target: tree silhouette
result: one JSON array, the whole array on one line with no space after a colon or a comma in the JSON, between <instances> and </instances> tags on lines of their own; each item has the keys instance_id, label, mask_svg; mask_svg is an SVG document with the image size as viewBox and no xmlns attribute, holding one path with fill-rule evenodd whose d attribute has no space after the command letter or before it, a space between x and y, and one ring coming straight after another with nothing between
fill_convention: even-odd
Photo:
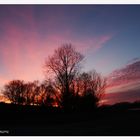
<instances>
[{"instance_id":1,"label":"tree silhouette","mask_svg":"<svg viewBox=\"0 0 140 140\"><path fill-rule=\"evenodd\" d=\"M46 94L47 92L46 100L47 106L52 106L58 104L57 102L57 98L56 94L57 92L53 85L52 81L50 80L48 81L47 81Z\"/></svg>"},{"instance_id":2,"label":"tree silhouette","mask_svg":"<svg viewBox=\"0 0 140 140\"><path fill-rule=\"evenodd\" d=\"M83 73L81 74L79 79L80 81L80 91L82 96L84 97L85 101L86 102L87 102L91 105L88 106L91 106L93 108L97 107L99 104L99 102L104 95L106 84L106 79L104 78L94 70L88 73ZM86 104L88 103L84 103Z\"/></svg>"},{"instance_id":3,"label":"tree silhouette","mask_svg":"<svg viewBox=\"0 0 140 140\"><path fill-rule=\"evenodd\" d=\"M99 102L104 95L106 85L106 81L105 78L101 77L100 73L99 75L94 69L92 72L87 72L89 73L84 72L78 75L76 79L75 79L73 83L74 83L74 96L73 101L75 101L74 106L74 108L82 110L94 110L99 104Z\"/></svg>"},{"instance_id":4,"label":"tree silhouette","mask_svg":"<svg viewBox=\"0 0 140 140\"><path fill-rule=\"evenodd\" d=\"M42 105L49 106L47 107L53 106L54 98L55 90L52 85L51 82L45 81L42 83L41 84L39 87L40 104Z\"/></svg>"},{"instance_id":5,"label":"tree silhouette","mask_svg":"<svg viewBox=\"0 0 140 140\"><path fill-rule=\"evenodd\" d=\"M10 81L9 83L4 86L4 90L2 92L5 97L9 99L12 103L17 104L23 104L25 100L24 95L25 90L24 81L18 80L12 80L14 81Z\"/></svg>"},{"instance_id":6,"label":"tree silhouette","mask_svg":"<svg viewBox=\"0 0 140 140\"><path fill-rule=\"evenodd\" d=\"M70 88L71 83L75 76L78 71L80 64L80 63L83 58L83 54L82 56L79 52L75 51L71 44L66 44L64 45L56 50L55 50L54 54L45 61L45 69L48 70L49 70L55 74L55 77L60 86L61 93L62 95L61 99L62 101L62 105L64 108L68 108L69 102L69 98L71 97Z\"/></svg>"},{"instance_id":7,"label":"tree silhouette","mask_svg":"<svg viewBox=\"0 0 140 140\"><path fill-rule=\"evenodd\" d=\"M68 111L71 110L92 110L96 109L99 104L101 99L104 94L106 85L106 80L98 73L94 70L90 72L86 72L80 73L80 62L84 59L83 55L76 51L74 49L71 44L66 44L61 47L56 50L55 50L54 54L45 61L45 69L48 75L48 70L54 74L54 78L46 80L41 83L38 81L29 82L25 83L24 81L19 80L15 80L11 81L7 84L4 86L4 90L2 91L3 95L13 103L16 104L33 105L37 105L49 107L56 106L62 107L63 109Z\"/></svg>"},{"instance_id":8,"label":"tree silhouette","mask_svg":"<svg viewBox=\"0 0 140 140\"><path fill-rule=\"evenodd\" d=\"M25 94L24 92L25 104L28 105L32 105L30 104L34 105L36 101L35 100L36 96L40 95L39 94L38 86L39 82L37 81L33 81L35 82L29 82L24 85L25 87Z\"/></svg>"}]
</instances>

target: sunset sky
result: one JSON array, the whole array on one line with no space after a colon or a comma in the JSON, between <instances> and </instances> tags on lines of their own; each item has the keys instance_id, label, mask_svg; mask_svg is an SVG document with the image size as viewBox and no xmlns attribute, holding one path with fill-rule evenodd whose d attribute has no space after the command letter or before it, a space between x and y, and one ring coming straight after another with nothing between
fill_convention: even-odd
<instances>
[{"instance_id":1,"label":"sunset sky","mask_svg":"<svg viewBox=\"0 0 140 140\"><path fill-rule=\"evenodd\" d=\"M103 5L82 5L84 6L76 5L34 5L18 6L10 5L8 6L0 5L0 87L2 87L7 81L15 79L22 79L26 81L40 80L41 82L44 78L43 69L44 62L47 57L53 53L53 51L63 44L71 42L78 52L79 51L85 55L83 70L87 71L95 69L104 76L108 77L109 84L107 90L113 97L109 98L116 98L117 102L127 100L131 101L134 100L140 100L140 28L140 5Z\"/></svg>"}]
</instances>

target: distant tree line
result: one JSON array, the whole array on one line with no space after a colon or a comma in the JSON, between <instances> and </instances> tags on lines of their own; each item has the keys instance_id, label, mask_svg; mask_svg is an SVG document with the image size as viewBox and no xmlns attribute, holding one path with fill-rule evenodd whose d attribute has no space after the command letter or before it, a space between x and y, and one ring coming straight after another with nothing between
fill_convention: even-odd
<instances>
[{"instance_id":1,"label":"distant tree line","mask_svg":"<svg viewBox=\"0 0 140 140\"><path fill-rule=\"evenodd\" d=\"M4 90L2 91L3 95L11 101L11 103L15 104L28 105L42 105L51 106L54 102L56 100L55 97L56 92L52 85L49 81L45 81L42 83L40 85L38 81L37 81L25 83L24 81L20 80L14 80L12 81L11 81L7 84L4 86Z\"/></svg>"},{"instance_id":2,"label":"distant tree line","mask_svg":"<svg viewBox=\"0 0 140 140\"><path fill-rule=\"evenodd\" d=\"M27 105L43 105L47 107L51 107L56 106L60 107L66 110L91 110L97 108L99 102L104 95L106 85L106 81L104 77L103 77L98 73L94 70L89 72L81 72L81 63L84 57L81 53L77 52L72 46L71 44L66 44L61 47L55 50L53 55L48 57L45 61L44 69L47 77L46 80L41 83L37 81L31 82L25 82L22 80L15 80L11 81L5 85L2 91L2 94L14 104Z\"/></svg>"}]
</instances>

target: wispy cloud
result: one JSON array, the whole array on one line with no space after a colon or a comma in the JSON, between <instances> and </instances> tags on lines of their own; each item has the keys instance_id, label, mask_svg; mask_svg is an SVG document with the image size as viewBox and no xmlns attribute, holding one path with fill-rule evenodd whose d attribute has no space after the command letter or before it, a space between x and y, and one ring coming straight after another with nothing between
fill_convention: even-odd
<instances>
[{"instance_id":1,"label":"wispy cloud","mask_svg":"<svg viewBox=\"0 0 140 140\"><path fill-rule=\"evenodd\" d=\"M134 89L132 90L133 89L126 91L128 92L124 91L115 92L112 94L113 93L107 94L105 94L107 95L103 97L103 101L106 101L103 103L108 104L113 104L121 102L131 102L140 101L140 89Z\"/></svg>"},{"instance_id":2,"label":"wispy cloud","mask_svg":"<svg viewBox=\"0 0 140 140\"><path fill-rule=\"evenodd\" d=\"M132 63L128 63L124 68L116 70L109 75L108 80L108 86L106 90L107 96L104 98L110 98L110 102L116 102L127 101L134 101L138 99L140 99L139 96L140 98L140 63L139 59L132 59L134 60L130 62ZM116 98L113 98L114 97Z\"/></svg>"},{"instance_id":3,"label":"wispy cloud","mask_svg":"<svg viewBox=\"0 0 140 140\"><path fill-rule=\"evenodd\" d=\"M138 61L140 60L136 61L130 64L127 64L124 68L116 70L111 73L108 78L108 82L109 86L113 86L122 85L138 81L140 81L140 61Z\"/></svg>"}]
</instances>

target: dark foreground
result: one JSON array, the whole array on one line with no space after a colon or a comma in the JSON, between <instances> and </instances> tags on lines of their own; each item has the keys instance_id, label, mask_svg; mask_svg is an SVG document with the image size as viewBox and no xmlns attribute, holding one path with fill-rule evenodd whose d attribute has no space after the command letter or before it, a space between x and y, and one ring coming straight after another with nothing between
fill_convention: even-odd
<instances>
[{"instance_id":1,"label":"dark foreground","mask_svg":"<svg viewBox=\"0 0 140 140\"><path fill-rule=\"evenodd\" d=\"M127 104L128 105L103 107L101 108L95 112L78 112L80 113L72 112L66 113L61 110L57 109L58 108L54 109L47 110L46 108L41 107L26 107L10 105L1 104L0 107L0 135L13 136L140 136L140 110L134 106L133 107Z\"/></svg>"}]
</instances>

